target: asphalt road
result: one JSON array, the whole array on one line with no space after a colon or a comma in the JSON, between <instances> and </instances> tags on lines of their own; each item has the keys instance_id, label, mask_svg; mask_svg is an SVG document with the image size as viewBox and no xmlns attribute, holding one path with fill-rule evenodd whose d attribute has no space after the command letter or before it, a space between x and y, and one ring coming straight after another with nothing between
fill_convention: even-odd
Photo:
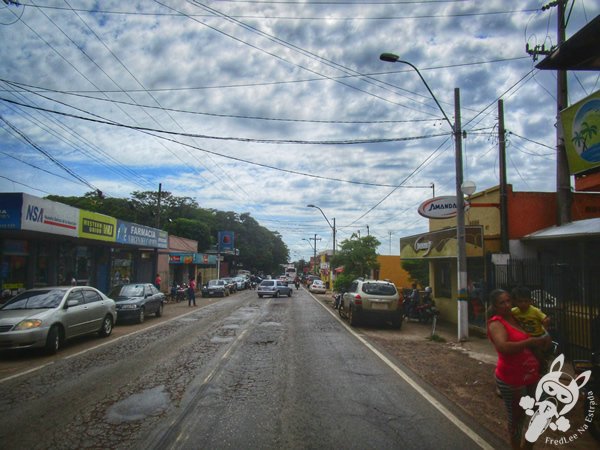
<instances>
[{"instance_id":1,"label":"asphalt road","mask_svg":"<svg viewBox=\"0 0 600 450\"><path fill-rule=\"evenodd\" d=\"M468 425L452 412L451 405L444 405L409 380L402 368L395 365L360 337L352 333L333 313L304 290L299 290L291 298L259 299L254 291L245 291L224 299L206 301L203 308L189 308L190 313L169 318L169 306L160 320L149 320L142 326L117 327L114 336L105 341L93 338L72 343L55 358L34 355L2 357L0 364L0 440L4 449L31 448L163 448L184 449L215 448L294 448L461 449L491 447Z\"/></svg>"}]
</instances>

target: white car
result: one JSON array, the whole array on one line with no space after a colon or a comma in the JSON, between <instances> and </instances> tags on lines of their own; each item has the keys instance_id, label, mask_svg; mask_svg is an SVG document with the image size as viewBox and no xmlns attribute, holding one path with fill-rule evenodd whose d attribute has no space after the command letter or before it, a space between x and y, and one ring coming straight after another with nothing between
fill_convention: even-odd
<instances>
[{"instance_id":1,"label":"white car","mask_svg":"<svg viewBox=\"0 0 600 450\"><path fill-rule=\"evenodd\" d=\"M313 293L325 294L326 292L326 287L322 280L315 279L309 287L309 291Z\"/></svg>"}]
</instances>

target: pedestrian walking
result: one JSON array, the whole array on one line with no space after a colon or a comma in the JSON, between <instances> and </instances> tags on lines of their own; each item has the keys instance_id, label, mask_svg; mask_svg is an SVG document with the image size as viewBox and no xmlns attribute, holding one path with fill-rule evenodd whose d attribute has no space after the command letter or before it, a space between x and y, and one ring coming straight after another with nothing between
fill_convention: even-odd
<instances>
[{"instance_id":1,"label":"pedestrian walking","mask_svg":"<svg viewBox=\"0 0 600 450\"><path fill-rule=\"evenodd\" d=\"M188 306L192 306L193 302L193 306L197 306L196 304L195 293L196 283L193 277L190 277L189 283L188 286Z\"/></svg>"}]
</instances>

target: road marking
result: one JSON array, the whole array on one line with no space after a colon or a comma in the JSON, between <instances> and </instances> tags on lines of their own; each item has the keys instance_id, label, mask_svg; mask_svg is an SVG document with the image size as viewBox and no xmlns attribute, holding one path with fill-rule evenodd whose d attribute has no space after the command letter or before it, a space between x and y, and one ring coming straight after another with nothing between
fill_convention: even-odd
<instances>
[{"instance_id":1,"label":"road marking","mask_svg":"<svg viewBox=\"0 0 600 450\"><path fill-rule=\"evenodd\" d=\"M58 359L59 360L67 360L84 354L88 352L105 346L117 342L126 337L130 337L143 331L150 330L156 327L161 326L175 320L191 314L199 310L200 309L196 309L184 314L176 316L167 320L155 324L142 329L136 330L123 335L101 343L97 345L81 351ZM54 361L31 368L25 371L14 374L5 378L0 379L0 384L7 381L35 372L55 363Z\"/></svg>"},{"instance_id":2,"label":"road marking","mask_svg":"<svg viewBox=\"0 0 600 450\"><path fill-rule=\"evenodd\" d=\"M397 366L388 358L367 341L342 320L339 315L332 311L330 306L325 304L318 299L311 293L307 291L312 298L330 314L335 318L357 339L370 350L426 400L460 430L468 436L472 440L483 449L490 450L495 449L490 444L467 425L430 394L419 385L405 372Z\"/></svg>"}]
</instances>

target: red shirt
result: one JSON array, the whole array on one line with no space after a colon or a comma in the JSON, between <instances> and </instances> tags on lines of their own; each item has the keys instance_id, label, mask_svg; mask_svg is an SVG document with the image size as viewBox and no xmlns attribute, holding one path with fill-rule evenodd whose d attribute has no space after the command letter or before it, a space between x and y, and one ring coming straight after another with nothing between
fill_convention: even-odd
<instances>
[{"instance_id":1,"label":"red shirt","mask_svg":"<svg viewBox=\"0 0 600 450\"><path fill-rule=\"evenodd\" d=\"M519 352L512 354L502 353L496 348L498 355L498 360L495 372L496 377L505 383L516 386L524 386L536 383L539 379L539 363L537 359L530 349L526 348ZM515 328L500 316L495 315L489 319L488 326L493 321L498 321L503 324L507 332L509 342L517 342L525 340L530 337L527 333Z\"/></svg>"}]
</instances>

